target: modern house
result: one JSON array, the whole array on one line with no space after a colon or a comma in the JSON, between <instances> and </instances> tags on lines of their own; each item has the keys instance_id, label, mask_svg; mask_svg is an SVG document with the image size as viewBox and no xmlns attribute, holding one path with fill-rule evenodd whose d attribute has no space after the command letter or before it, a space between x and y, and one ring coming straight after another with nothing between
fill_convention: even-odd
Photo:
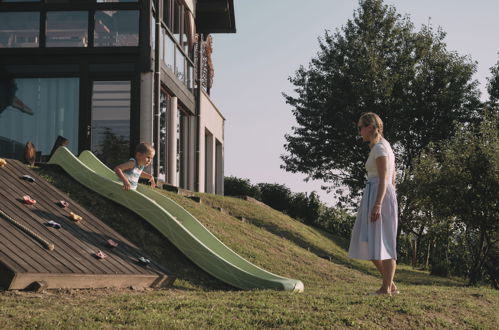
<instances>
[{"instance_id":1,"label":"modern house","mask_svg":"<svg viewBox=\"0 0 499 330\"><path fill-rule=\"evenodd\" d=\"M33 143L41 160L47 158L57 137L62 136L70 141L69 148L75 154L89 148L110 167L129 158L138 142L142 141L152 143L156 149L156 156L150 171L159 179L171 185L195 191L223 194L224 162L224 116L209 97L212 76L210 33L235 33L234 7L233 0L0 0L0 157L23 159L25 145L29 140Z\"/></svg>"}]
</instances>

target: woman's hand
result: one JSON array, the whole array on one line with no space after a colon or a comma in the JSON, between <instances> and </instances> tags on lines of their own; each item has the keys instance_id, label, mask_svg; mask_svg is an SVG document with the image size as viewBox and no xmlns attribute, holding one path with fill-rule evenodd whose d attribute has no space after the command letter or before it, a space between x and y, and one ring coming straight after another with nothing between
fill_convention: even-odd
<instances>
[{"instance_id":1,"label":"woman's hand","mask_svg":"<svg viewBox=\"0 0 499 330\"><path fill-rule=\"evenodd\" d=\"M150 183L152 188L155 188L156 186L155 180L153 176L151 176L149 180Z\"/></svg>"},{"instance_id":2,"label":"woman's hand","mask_svg":"<svg viewBox=\"0 0 499 330\"><path fill-rule=\"evenodd\" d=\"M380 216L381 212L381 205L380 203L376 203L373 208L372 210L371 217L371 221L374 222L378 220Z\"/></svg>"}]
</instances>

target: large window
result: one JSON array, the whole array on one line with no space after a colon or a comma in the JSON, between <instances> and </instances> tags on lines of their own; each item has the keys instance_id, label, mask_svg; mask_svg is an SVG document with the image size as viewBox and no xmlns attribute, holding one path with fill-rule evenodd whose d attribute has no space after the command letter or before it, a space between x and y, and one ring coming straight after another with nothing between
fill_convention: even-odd
<instances>
[{"instance_id":1,"label":"large window","mask_svg":"<svg viewBox=\"0 0 499 330\"><path fill-rule=\"evenodd\" d=\"M95 16L95 22L94 43L96 47L123 46L138 46L139 38L139 11L125 10L120 10L118 11L96 11Z\"/></svg>"},{"instance_id":2,"label":"large window","mask_svg":"<svg viewBox=\"0 0 499 330\"><path fill-rule=\"evenodd\" d=\"M129 157L130 129L131 85L131 81L94 81L93 86L91 120L91 150L108 166L113 167L122 162L126 161Z\"/></svg>"},{"instance_id":3,"label":"large window","mask_svg":"<svg viewBox=\"0 0 499 330\"><path fill-rule=\"evenodd\" d=\"M17 2L15 11L0 11L0 48L47 47L137 47L139 43L139 0L61 0L15 1L0 0L0 3L7 2ZM67 11L68 4L78 5L77 11ZM31 2L39 2L35 7ZM54 6L61 3L61 8Z\"/></svg>"},{"instance_id":4,"label":"large window","mask_svg":"<svg viewBox=\"0 0 499 330\"><path fill-rule=\"evenodd\" d=\"M72 11L68 12L47 12L46 37L46 47L88 47L88 12L82 11Z\"/></svg>"},{"instance_id":5,"label":"large window","mask_svg":"<svg viewBox=\"0 0 499 330\"><path fill-rule=\"evenodd\" d=\"M49 154L58 135L64 136L70 141L69 148L72 152L77 153L78 147L79 89L79 78L31 78L29 79L0 79L0 88L7 93L1 95L0 104L0 153L6 157L20 158L26 142L31 141L40 155L44 156Z\"/></svg>"},{"instance_id":6,"label":"large window","mask_svg":"<svg viewBox=\"0 0 499 330\"><path fill-rule=\"evenodd\" d=\"M162 47L160 56L168 69L186 86L192 90L193 88L193 71L194 65L193 61L194 47L194 19L192 14L179 0L165 0L163 4L163 18L161 34Z\"/></svg>"},{"instance_id":7,"label":"large window","mask_svg":"<svg viewBox=\"0 0 499 330\"><path fill-rule=\"evenodd\" d=\"M0 12L0 48L11 48L34 47L39 47L40 12Z\"/></svg>"}]
</instances>

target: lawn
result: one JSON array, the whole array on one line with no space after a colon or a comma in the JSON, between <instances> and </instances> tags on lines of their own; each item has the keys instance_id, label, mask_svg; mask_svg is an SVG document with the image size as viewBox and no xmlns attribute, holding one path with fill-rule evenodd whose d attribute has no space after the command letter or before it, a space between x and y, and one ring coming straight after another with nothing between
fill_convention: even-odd
<instances>
[{"instance_id":1,"label":"lawn","mask_svg":"<svg viewBox=\"0 0 499 330\"><path fill-rule=\"evenodd\" d=\"M177 194L164 192L194 215L224 242L243 257L264 268L277 274L302 280L305 285L305 293L276 292L264 290L242 291L231 288L206 274L189 261L154 229L137 216L116 204L99 198L55 168L38 169L40 174L140 247L176 275L177 279L172 287L161 289L50 290L42 293L0 291L0 328L271 328L333 328L350 327L375 328L495 328L498 323L499 295L497 291L484 287L466 287L463 280L435 277L401 264L395 278L401 293L393 297L368 295L379 287L380 280L372 264L349 259L345 251L346 241L318 229L307 226L262 204L240 199L199 193L201 204Z\"/></svg>"}]
</instances>

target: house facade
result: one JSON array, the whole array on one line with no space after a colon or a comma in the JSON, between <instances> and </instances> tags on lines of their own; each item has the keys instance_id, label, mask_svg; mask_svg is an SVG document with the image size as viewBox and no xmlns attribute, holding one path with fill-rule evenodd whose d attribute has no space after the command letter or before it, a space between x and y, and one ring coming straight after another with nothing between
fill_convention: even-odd
<instances>
[{"instance_id":1,"label":"house facade","mask_svg":"<svg viewBox=\"0 0 499 330\"><path fill-rule=\"evenodd\" d=\"M209 96L212 78L210 33L235 33L233 0L0 0L0 157L23 159L25 142L31 141L36 149L40 161L47 158L57 137L62 136L70 141L68 147L75 155L87 149L94 153L110 167L129 158L138 142L149 142L156 147L156 157L149 171L160 180L174 186L195 191L223 194L224 160L224 117Z\"/></svg>"}]
</instances>

